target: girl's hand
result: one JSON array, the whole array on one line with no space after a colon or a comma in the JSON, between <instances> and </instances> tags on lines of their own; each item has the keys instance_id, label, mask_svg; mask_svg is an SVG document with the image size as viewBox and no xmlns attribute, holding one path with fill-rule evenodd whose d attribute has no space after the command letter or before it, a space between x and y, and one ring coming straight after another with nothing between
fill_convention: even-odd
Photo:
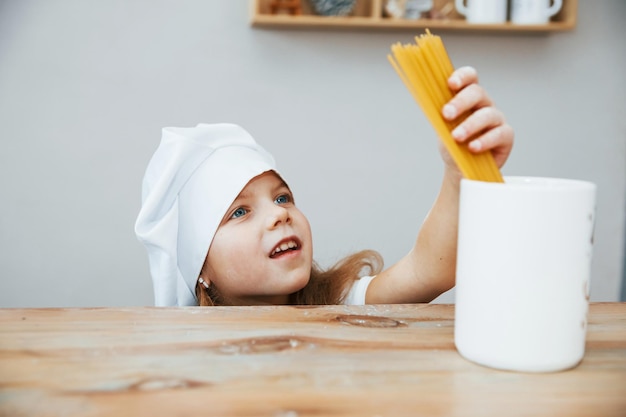
<instances>
[{"instance_id":1,"label":"girl's hand","mask_svg":"<svg viewBox=\"0 0 626 417\"><path fill-rule=\"evenodd\" d=\"M514 133L512 127L508 125L502 112L496 108L484 89L478 83L478 76L476 70L471 67L461 67L455 71L448 80L448 84L452 92L457 94L442 108L442 114L446 120L453 121L465 114L470 115L452 131L452 135L459 143L468 142L468 148L471 152L478 153L491 150L498 167L502 167L506 161L512 149L514 138ZM444 161L449 168L455 165L447 153L443 152Z\"/></svg>"}]
</instances>

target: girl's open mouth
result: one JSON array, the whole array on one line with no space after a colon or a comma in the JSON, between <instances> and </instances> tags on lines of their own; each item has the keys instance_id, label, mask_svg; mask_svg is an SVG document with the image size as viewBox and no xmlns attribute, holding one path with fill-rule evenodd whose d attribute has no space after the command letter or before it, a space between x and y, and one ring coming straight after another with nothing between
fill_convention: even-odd
<instances>
[{"instance_id":1,"label":"girl's open mouth","mask_svg":"<svg viewBox=\"0 0 626 417\"><path fill-rule=\"evenodd\" d=\"M275 258L293 251L299 250L300 246L299 242L294 238L289 238L282 241L272 250L270 254L270 258Z\"/></svg>"}]
</instances>

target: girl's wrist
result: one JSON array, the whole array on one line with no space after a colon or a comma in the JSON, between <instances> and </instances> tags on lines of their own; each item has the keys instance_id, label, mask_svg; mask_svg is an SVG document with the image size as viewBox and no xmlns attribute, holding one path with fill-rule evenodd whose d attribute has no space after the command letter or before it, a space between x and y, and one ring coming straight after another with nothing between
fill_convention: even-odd
<instances>
[{"instance_id":1,"label":"girl's wrist","mask_svg":"<svg viewBox=\"0 0 626 417\"><path fill-rule=\"evenodd\" d=\"M444 174L443 178L444 184L447 184L459 190L461 180L463 176L459 169L455 166L451 167L446 165L444 170Z\"/></svg>"}]
</instances>

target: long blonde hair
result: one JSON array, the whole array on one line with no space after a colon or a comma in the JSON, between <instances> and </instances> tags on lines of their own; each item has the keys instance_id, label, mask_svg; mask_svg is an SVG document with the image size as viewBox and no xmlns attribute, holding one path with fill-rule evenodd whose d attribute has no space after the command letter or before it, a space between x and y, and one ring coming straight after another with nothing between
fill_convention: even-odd
<instances>
[{"instance_id":1,"label":"long blonde hair","mask_svg":"<svg viewBox=\"0 0 626 417\"><path fill-rule=\"evenodd\" d=\"M383 264L382 256L378 252L370 250L364 250L345 257L327 270L321 269L317 263L313 263L309 282L305 287L290 296L289 304L298 305L327 305L340 304L347 294L349 288L355 280L362 276L369 275L376 275L382 270ZM195 289L199 306L238 305L237 300L228 299L220 294L217 288L211 284L208 289L198 282Z\"/></svg>"}]
</instances>

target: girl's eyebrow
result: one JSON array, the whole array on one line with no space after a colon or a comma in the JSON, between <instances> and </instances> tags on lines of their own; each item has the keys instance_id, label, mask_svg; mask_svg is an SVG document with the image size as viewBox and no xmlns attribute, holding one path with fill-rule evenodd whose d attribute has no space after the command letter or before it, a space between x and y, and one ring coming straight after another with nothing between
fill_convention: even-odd
<instances>
[{"instance_id":1,"label":"girl's eyebrow","mask_svg":"<svg viewBox=\"0 0 626 417\"><path fill-rule=\"evenodd\" d=\"M237 195L237 196L233 202L233 203L241 199L245 199L245 198L249 197L250 193L249 191L244 189L244 190L241 191L239 195Z\"/></svg>"},{"instance_id":2,"label":"girl's eyebrow","mask_svg":"<svg viewBox=\"0 0 626 417\"><path fill-rule=\"evenodd\" d=\"M234 199L233 203L241 199L245 199L251 196L252 193L247 189L245 189L241 191L241 193ZM290 191L290 190L287 184L282 180L280 180L280 181L276 186L272 187L272 191L273 193L277 192L280 188L285 188Z\"/></svg>"},{"instance_id":3,"label":"girl's eyebrow","mask_svg":"<svg viewBox=\"0 0 626 417\"><path fill-rule=\"evenodd\" d=\"M279 184L275 187L274 186L274 191L276 191L282 188L285 188L290 191L290 190L287 184L282 180L281 180Z\"/></svg>"}]
</instances>

